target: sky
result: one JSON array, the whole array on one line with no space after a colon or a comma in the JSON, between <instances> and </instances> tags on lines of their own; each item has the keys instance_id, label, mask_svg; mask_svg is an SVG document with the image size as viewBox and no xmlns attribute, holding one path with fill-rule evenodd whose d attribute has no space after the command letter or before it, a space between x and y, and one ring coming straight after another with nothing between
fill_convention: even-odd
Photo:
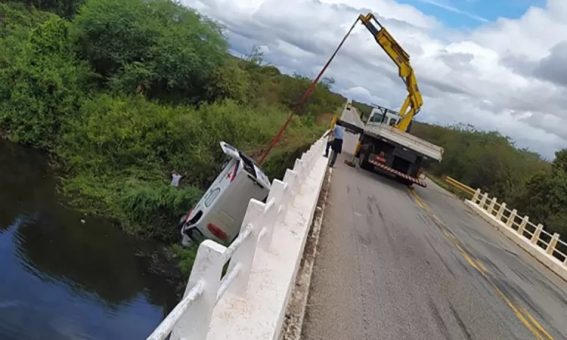
<instances>
[{"instance_id":1,"label":"sky","mask_svg":"<svg viewBox=\"0 0 567 340\"><path fill-rule=\"evenodd\" d=\"M517 146L537 152L547 159L552 159L555 151L567 147L567 0L284 0L182 0L183 3L220 24L234 55L247 55L255 46L263 53L264 61L289 74L301 74L312 78L317 73L358 15L372 11L409 54L425 103L417 120L442 125L470 124L481 130L496 131L513 139ZM333 90L353 99L398 110L406 94L404 86L397 74L397 69L363 26L358 25L325 74L335 79Z\"/></svg>"}]
</instances>

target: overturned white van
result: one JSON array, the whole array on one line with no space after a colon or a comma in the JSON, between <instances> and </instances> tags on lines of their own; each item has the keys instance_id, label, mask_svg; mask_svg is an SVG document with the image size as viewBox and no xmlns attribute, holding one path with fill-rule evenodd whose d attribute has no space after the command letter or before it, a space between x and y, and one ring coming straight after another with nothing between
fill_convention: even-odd
<instances>
[{"instance_id":1,"label":"overturned white van","mask_svg":"<svg viewBox=\"0 0 567 340\"><path fill-rule=\"evenodd\" d=\"M195 207L188 212L180 221L182 243L187 246L194 242L199 243L205 239L210 239L226 245L230 243L238 234L249 202L252 198L262 201L267 198L270 188L270 183L268 178L254 161L239 150L224 142L220 142L221 149L230 159Z\"/></svg>"}]
</instances>

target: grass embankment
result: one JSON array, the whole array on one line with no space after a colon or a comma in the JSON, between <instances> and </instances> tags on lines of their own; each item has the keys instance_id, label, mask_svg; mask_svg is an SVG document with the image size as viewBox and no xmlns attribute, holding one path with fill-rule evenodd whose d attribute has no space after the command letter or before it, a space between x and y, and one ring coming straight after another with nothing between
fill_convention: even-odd
<instances>
[{"instance_id":1,"label":"grass embankment","mask_svg":"<svg viewBox=\"0 0 567 340\"><path fill-rule=\"evenodd\" d=\"M254 52L245 60L232 57L219 27L194 11L169 0L87 0L70 7L56 1L5 2L0 4L0 43L3 47L0 51L0 134L15 142L48 151L61 174L61 189L78 208L115 219L126 231L174 244L180 239L176 225L179 217L200 198L202 192L219 171L223 156L218 143L223 140L251 154L258 153L271 139L294 106L295 101L309 84L309 79L281 74L277 68L263 64L260 53ZM331 78L318 85L310 102L299 110L284 139L267 160L264 168L272 177L281 175L287 166L324 131L325 126L316 122L320 114L333 111L342 104L344 98L330 91ZM180 188L169 187L170 174L174 170L184 174ZM191 254L181 262L191 263Z\"/></svg>"}]
</instances>

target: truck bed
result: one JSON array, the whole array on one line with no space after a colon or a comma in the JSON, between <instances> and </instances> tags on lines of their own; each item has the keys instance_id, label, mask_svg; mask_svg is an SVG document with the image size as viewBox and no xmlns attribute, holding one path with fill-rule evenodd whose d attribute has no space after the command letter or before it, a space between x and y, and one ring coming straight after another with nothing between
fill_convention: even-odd
<instances>
[{"instance_id":1,"label":"truck bed","mask_svg":"<svg viewBox=\"0 0 567 340\"><path fill-rule=\"evenodd\" d=\"M392 142L398 145L412 150L428 158L441 161L443 153L443 148L426 141L409 133L403 132L393 127L381 124L374 124L370 123L365 125L360 118L357 110L354 107L350 110L344 110L337 124L343 126L347 129L355 133L364 133L375 138L381 138Z\"/></svg>"},{"instance_id":2,"label":"truck bed","mask_svg":"<svg viewBox=\"0 0 567 340\"><path fill-rule=\"evenodd\" d=\"M401 131L393 127L380 124L367 124L364 128L364 133L372 137L385 139L406 148L413 150L426 157L434 160L441 161L443 153L443 148L433 144L413 135Z\"/></svg>"},{"instance_id":3,"label":"truck bed","mask_svg":"<svg viewBox=\"0 0 567 340\"><path fill-rule=\"evenodd\" d=\"M360 118L357 110L354 107L349 110L345 109L342 114L340 118L337 122L337 124L342 126L351 131L355 133L361 133L363 130L365 125Z\"/></svg>"}]
</instances>

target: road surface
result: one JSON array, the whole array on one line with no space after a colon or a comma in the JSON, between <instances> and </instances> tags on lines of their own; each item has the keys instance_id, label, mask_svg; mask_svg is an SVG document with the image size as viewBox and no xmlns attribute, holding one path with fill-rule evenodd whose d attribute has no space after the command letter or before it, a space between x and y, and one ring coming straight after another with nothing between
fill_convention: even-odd
<instances>
[{"instance_id":1,"label":"road surface","mask_svg":"<svg viewBox=\"0 0 567 340\"><path fill-rule=\"evenodd\" d=\"M466 207L461 201L430 182L428 188L416 188L412 191L390 179L362 170L348 167L342 161L351 155L342 154L335 165L322 228L302 335L302 339L504 339L567 339L567 283L544 267ZM344 150L354 150L355 137L347 133Z\"/></svg>"}]
</instances>

